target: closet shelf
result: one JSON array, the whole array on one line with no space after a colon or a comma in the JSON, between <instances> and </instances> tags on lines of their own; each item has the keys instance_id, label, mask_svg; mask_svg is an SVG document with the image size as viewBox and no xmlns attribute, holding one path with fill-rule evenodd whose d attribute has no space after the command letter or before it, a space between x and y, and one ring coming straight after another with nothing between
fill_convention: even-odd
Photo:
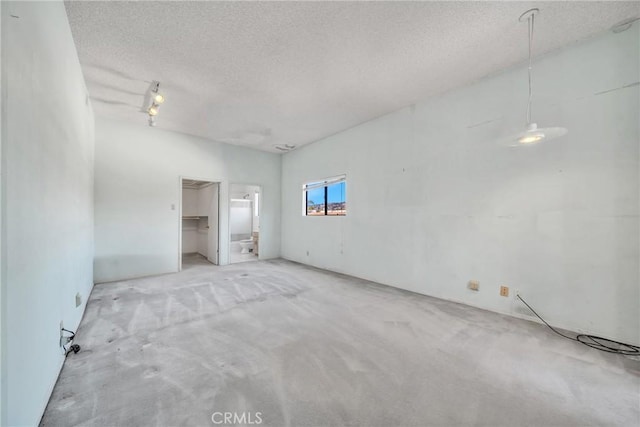
<instances>
[{"instance_id":1,"label":"closet shelf","mask_svg":"<svg viewBox=\"0 0 640 427\"><path fill-rule=\"evenodd\" d=\"M182 219L185 220L194 220L204 218L209 218L206 216L182 216Z\"/></svg>"}]
</instances>

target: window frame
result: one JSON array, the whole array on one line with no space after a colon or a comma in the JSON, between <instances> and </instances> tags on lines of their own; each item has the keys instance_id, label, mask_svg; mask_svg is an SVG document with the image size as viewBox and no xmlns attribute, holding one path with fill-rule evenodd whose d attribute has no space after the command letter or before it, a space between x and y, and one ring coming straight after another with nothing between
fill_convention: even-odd
<instances>
[{"instance_id":1,"label":"window frame","mask_svg":"<svg viewBox=\"0 0 640 427\"><path fill-rule=\"evenodd\" d=\"M303 216L308 217L343 217L347 215L346 202L346 174L344 174L328 178L307 182L302 185L303 197ZM328 212L328 186L343 183L345 184L345 192L344 199L345 209L343 214L336 214L330 215ZM323 188L324 192L323 201L324 199L324 213L317 215L309 215L308 210L308 195L309 191L318 188Z\"/></svg>"}]
</instances>

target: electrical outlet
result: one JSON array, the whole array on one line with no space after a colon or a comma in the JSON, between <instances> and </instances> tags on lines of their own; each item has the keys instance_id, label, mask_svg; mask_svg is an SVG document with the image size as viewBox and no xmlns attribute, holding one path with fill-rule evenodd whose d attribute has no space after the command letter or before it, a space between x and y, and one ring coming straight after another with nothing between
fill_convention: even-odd
<instances>
[{"instance_id":1,"label":"electrical outlet","mask_svg":"<svg viewBox=\"0 0 640 427\"><path fill-rule=\"evenodd\" d=\"M509 287L505 286L501 286L500 289L500 295L504 297L508 297L509 295Z\"/></svg>"},{"instance_id":2,"label":"electrical outlet","mask_svg":"<svg viewBox=\"0 0 640 427\"><path fill-rule=\"evenodd\" d=\"M80 293L77 293L75 297L75 306L78 307L82 304L82 297Z\"/></svg>"},{"instance_id":3,"label":"electrical outlet","mask_svg":"<svg viewBox=\"0 0 640 427\"><path fill-rule=\"evenodd\" d=\"M479 281L475 280L470 280L467 285L468 289L475 291L479 291Z\"/></svg>"}]
</instances>

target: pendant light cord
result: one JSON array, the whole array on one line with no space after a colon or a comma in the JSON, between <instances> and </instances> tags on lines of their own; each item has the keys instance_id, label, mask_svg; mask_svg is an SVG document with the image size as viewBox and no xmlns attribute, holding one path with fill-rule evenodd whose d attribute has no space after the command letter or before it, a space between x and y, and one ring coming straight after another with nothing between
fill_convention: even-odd
<instances>
[{"instance_id":1,"label":"pendant light cord","mask_svg":"<svg viewBox=\"0 0 640 427\"><path fill-rule=\"evenodd\" d=\"M527 125L531 124L531 114L532 92L532 49L534 26L534 19L535 15L533 12L528 18L528 34L529 38L528 51L529 56L528 73L528 94L527 117Z\"/></svg>"}]
</instances>

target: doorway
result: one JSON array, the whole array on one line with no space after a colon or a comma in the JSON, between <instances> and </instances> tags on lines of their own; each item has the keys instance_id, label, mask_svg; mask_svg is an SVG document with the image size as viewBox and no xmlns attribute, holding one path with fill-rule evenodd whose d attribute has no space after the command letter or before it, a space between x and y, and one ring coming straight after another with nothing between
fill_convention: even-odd
<instances>
[{"instance_id":1,"label":"doorway","mask_svg":"<svg viewBox=\"0 0 640 427\"><path fill-rule=\"evenodd\" d=\"M230 235L229 240L230 244L229 249L229 263L234 263L252 261L257 261L259 258L260 236L260 216L261 194L260 187L256 185L231 184L229 194L229 231Z\"/></svg>"},{"instance_id":2,"label":"doorway","mask_svg":"<svg viewBox=\"0 0 640 427\"><path fill-rule=\"evenodd\" d=\"M183 178L181 180L181 205L179 257L179 270L187 267L210 264L219 265L219 183L215 182L196 179Z\"/></svg>"}]
</instances>

